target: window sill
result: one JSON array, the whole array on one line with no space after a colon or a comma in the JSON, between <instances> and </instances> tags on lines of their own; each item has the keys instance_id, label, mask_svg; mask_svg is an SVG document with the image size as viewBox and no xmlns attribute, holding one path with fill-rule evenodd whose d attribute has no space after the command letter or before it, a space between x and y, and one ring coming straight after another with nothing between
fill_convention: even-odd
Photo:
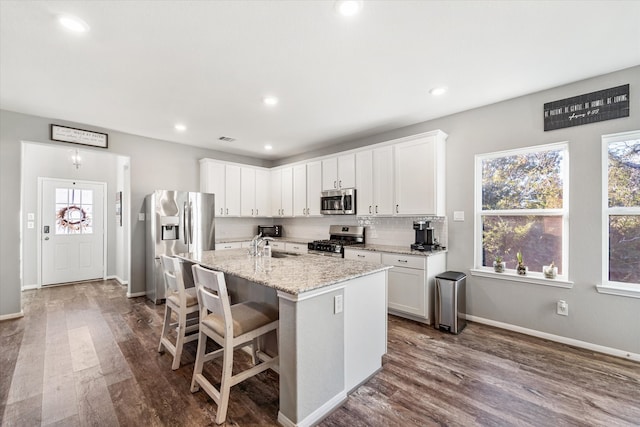
<instances>
[{"instance_id":1,"label":"window sill","mask_svg":"<svg viewBox=\"0 0 640 427\"><path fill-rule=\"evenodd\" d=\"M471 276L474 276L525 283L570 289L573 287L574 282L567 280L560 276L555 279L549 279L544 277L542 273L530 272L527 275L523 276L511 271L506 271L502 273L497 273L488 269L476 269L470 269Z\"/></svg>"},{"instance_id":2,"label":"window sill","mask_svg":"<svg viewBox=\"0 0 640 427\"><path fill-rule=\"evenodd\" d=\"M606 284L602 284L596 285L596 289L599 293L606 294L628 297L635 298L640 298L640 288L636 285L630 285L618 283L612 284L611 282Z\"/></svg>"}]
</instances>

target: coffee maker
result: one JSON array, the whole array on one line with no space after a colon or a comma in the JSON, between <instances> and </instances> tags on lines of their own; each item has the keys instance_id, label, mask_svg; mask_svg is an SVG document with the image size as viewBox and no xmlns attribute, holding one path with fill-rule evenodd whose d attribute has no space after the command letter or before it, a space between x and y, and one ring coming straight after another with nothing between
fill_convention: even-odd
<instances>
[{"instance_id":1,"label":"coffee maker","mask_svg":"<svg viewBox=\"0 0 640 427\"><path fill-rule=\"evenodd\" d=\"M426 251L430 251L438 247L439 247L434 236L434 229L430 225L430 221L413 221L413 228L415 231L415 242L411 246L411 250Z\"/></svg>"}]
</instances>

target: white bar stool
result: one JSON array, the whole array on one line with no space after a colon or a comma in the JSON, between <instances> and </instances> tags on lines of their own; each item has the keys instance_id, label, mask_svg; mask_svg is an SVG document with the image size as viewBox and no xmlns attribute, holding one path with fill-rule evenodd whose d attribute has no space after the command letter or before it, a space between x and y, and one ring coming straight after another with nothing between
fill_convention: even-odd
<instances>
[{"instance_id":1,"label":"white bar stool","mask_svg":"<svg viewBox=\"0 0 640 427\"><path fill-rule=\"evenodd\" d=\"M207 269L195 264L192 268L200 306L200 326L198 347L191 386L191 392L196 392L201 387L218 405L215 423L220 424L225 422L231 387L246 379L270 368L276 368L279 362L279 356L271 357L259 351L257 347L258 337L278 329L278 311L269 305L253 301L245 302L231 306L227 290L224 273ZM234 349L251 345L254 366L235 375L232 373ZM223 356L223 365L220 389L216 389L203 374L203 363ZM206 338L211 338L223 348L206 353ZM264 361L256 365L257 360Z\"/></svg>"},{"instance_id":2,"label":"white bar stool","mask_svg":"<svg viewBox=\"0 0 640 427\"><path fill-rule=\"evenodd\" d=\"M196 287L185 289L181 264L178 258L162 255L161 260L163 268L167 295L165 306L165 313L163 327L158 348L158 352L162 353L164 348L174 356L172 364L172 370L177 370L180 366L180 362L184 344L198 339L198 334L193 332L198 330L197 318L191 319L187 319L188 314L198 312L199 308ZM175 328L177 337L175 344L170 341L169 337L169 333L172 328ZM176 314L177 321L172 323L172 312ZM190 320L191 325L187 324Z\"/></svg>"}]
</instances>

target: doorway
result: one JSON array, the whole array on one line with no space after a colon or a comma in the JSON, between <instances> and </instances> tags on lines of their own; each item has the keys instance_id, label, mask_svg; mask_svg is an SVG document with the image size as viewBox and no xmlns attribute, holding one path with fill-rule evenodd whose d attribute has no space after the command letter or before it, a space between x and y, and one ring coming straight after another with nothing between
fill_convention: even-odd
<instances>
[{"instance_id":1,"label":"doorway","mask_svg":"<svg viewBox=\"0 0 640 427\"><path fill-rule=\"evenodd\" d=\"M43 286L48 285L104 278L106 263L106 234L105 207L106 183L63 179L39 178L39 191L41 198L38 216L41 220L40 229L40 260L41 282Z\"/></svg>"}]
</instances>

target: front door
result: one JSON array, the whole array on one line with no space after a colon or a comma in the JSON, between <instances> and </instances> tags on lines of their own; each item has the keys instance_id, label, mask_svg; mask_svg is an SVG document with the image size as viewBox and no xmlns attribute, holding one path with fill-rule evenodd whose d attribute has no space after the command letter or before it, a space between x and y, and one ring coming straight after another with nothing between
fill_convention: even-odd
<instances>
[{"instance_id":1,"label":"front door","mask_svg":"<svg viewBox=\"0 0 640 427\"><path fill-rule=\"evenodd\" d=\"M41 263L42 285L46 285L104 278L104 229L105 183L43 178L40 180L42 199L40 217L42 221L40 233L41 239Z\"/></svg>"}]
</instances>

